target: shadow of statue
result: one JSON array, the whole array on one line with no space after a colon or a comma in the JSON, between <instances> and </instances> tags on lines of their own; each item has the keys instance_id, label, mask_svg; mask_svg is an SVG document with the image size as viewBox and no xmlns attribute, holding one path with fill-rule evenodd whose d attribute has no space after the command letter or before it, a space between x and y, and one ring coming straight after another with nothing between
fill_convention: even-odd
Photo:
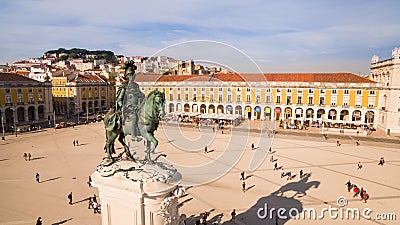
<instances>
[{"instance_id":1,"label":"shadow of statue","mask_svg":"<svg viewBox=\"0 0 400 225\"><path fill-rule=\"evenodd\" d=\"M68 218L70 219L66 219L55 223L52 223L52 225L60 225L68 222L68 221L72 220L72 218Z\"/></svg>"},{"instance_id":2,"label":"shadow of statue","mask_svg":"<svg viewBox=\"0 0 400 225\"><path fill-rule=\"evenodd\" d=\"M303 203L297 199L306 196L306 192L312 188L318 188L320 183L319 181L309 181L311 175L310 173L303 176L303 178L298 181L288 183L281 187L276 191L265 197L260 198L256 203L246 211L237 215L236 218L236 222L230 220L223 223L224 225L239 224L250 224L254 225L261 224L276 224L276 217L278 217L278 224L284 224L295 216L301 217L301 213L303 210ZM282 207L285 211L284 212L277 213Z\"/></svg>"}]
</instances>

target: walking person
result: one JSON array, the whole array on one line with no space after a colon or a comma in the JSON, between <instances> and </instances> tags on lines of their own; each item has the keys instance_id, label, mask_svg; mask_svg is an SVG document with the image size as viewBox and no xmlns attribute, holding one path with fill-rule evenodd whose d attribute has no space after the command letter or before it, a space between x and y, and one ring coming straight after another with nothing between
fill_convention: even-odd
<instances>
[{"instance_id":1,"label":"walking person","mask_svg":"<svg viewBox=\"0 0 400 225\"><path fill-rule=\"evenodd\" d=\"M241 172L241 176L240 180L245 180L245 176L244 178L245 172L243 171Z\"/></svg>"},{"instance_id":2,"label":"walking person","mask_svg":"<svg viewBox=\"0 0 400 225\"><path fill-rule=\"evenodd\" d=\"M23 158L24 156L25 161L27 161L27 153L23 153Z\"/></svg>"},{"instance_id":3,"label":"walking person","mask_svg":"<svg viewBox=\"0 0 400 225\"><path fill-rule=\"evenodd\" d=\"M357 170L361 170L362 168L363 167L361 163L359 162L357 166Z\"/></svg>"},{"instance_id":4,"label":"walking person","mask_svg":"<svg viewBox=\"0 0 400 225\"><path fill-rule=\"evenodd\" d=\"M337 146L341 146L341 144L339 140L337 140Z\"/></svg>"},{"instance_id":5,"label":"walking person","mask_svg":"<svg viewBox=\"0 0 400 225\"><path fill-rule=\"evenodd\" d=\"M361 202L364 198L364 192L365 192L363 188L363 186L360 191L360 194Z\"/></svg>"},{"instance_id":6,"label":"walking person","mask_svg":"<svg viewBox=\"0 0 400 225\"><path fill-rule=\"evenodd\" d=\"M73 141L73 146L77 145L76 144L75 138Z\"/></svg>"},{"instance_id":7,"label":"walking person","mask_svg":"<svg viewBox=\"0 0 400 225\"><path fill-rule=\"evenodd\" d=\"M351 190L353 185L352 184L350 181L350 180L345 184L347 187L349 193L350 191Z\"/></svg>"},{"instance_id":8,"label":"walking person","mask_svg":"<svg viewBox=\"0 0 400 225\"><path fill-rule=\"evenodd\" d=\"M205 145L204 152L204 153L208 153L207 145L206 147Z\"/></svg>"},{"instance_id":9,"label":"walking person","mask_svg":"<svg viewBox=\"0 0 400 225\"><path fill-rule=\"evenodd\" d=\"M243 180L242 187L243 194L246 190L246 184Z\"/></svg>"},{"instance_id":10,"label":"walking person","mask_svg":"<svg viewBox=\"0 0 400 225\"><path fill-rule=\"evenodd\" d=\"M78 140L77 138L76 140L76 146L78 146L79 145Z\"/></svg>"},{"instance_id":11,"label":"walking person","mask_svg":"<svg viewBox=\"0 0 400 225\"><path fill-rule=\"evenodd\" d=\"M274 166L274 171L277 170L278 170L277 163L275 163Z\"/></svg>"},{"instance_id":12,"label":"walking person","mask_svg":"<svg viewBox=\"0 0 400 225\"><path fill-rule=\"evenodd\" d=\"M99 213L98 208L98 203L96 202L94 202L92 203L94 214L97 213Z\"/></svg>"},{"instance_id":13,"label":"walking person","mask_svg":"<svg viewBox=\"0 0 400 225\"><path fill-rule=\"evenodd\" d=\"M31 155L32 154L28 153L28 161L32 160L31 159Z\"/></svg>"},{"instance_id":14,"label":"walking person","mask_svg":"<svg viewBox=\"0 0 400 225\"><path fill-rule=\"evenodd\" d=\"M300 178L304 177L303 176L303 170L300 170Z\"/></svg>"},{"instance_id":15,"label":"walking person","mask_svg":"<svg viewBox=\"0 0 400 225\"><path fill-rule=\"evenodd\" d=\"M384 157L381 157L378 164L379 165L383 166L384 162L385 162Z\"/></svg>"},{"instance_id":16,"label":"walking person","mask_svg":"<svg viewBox=\"0 0 400 225\"><path fill-rule=\"evenodd\" d=\"M36 225L42 225L42 218L40 217L39 216L36 222Z\"/></svg>"},{"instance_id":17,"label":"walking person","mask_svg":"<svg viewBox=\"0 0 400 225\"><path fill-rule=\"evenodd\" d=\"M270 161L272 163L274 161L273 156L271 156Z\"/></svg>"},{"instance_id":18,"label":"walking person","mask_svg":"<svg viewBox=\"0 0 400 225\"><path fill-rule=\"evenodd\" d=\"M203 222L202 221L203 224L207 224L207 221L208 213L206 210L203 214L202 218Z\"/></svg>"},{"instance_id":19,"label":"walking person","mask_svg":"<svg viewBox=\"0 0 400 225\"><path fill-rule=\"evenodd\" d=\"M236 220L236 212L234 208L233 211L231 213L231 220L234 221Z\"/></svg>"},{"instance_id":20,"label":"walking person","mask_svg":"<svg viewBox=\"0 0 400 225\"><path fill-rule=\"evenodd\" d=\"M251 145L251 148L253 151L255 147L253 142Z\"/></svg>"},{"instance_id":21,"label":"walking person","mask_svg":"<svg viewBox=\"0 0 400 225\"><path fill-rule=\"evenodd\" d=\"M36 173L35 178L38 184L39 182L40 184L40 177L39 173Z\"/></svg>"},{"instance_id":22,"label":"walking person","mask_svg":"<svg viewBox=\"0 0 400 225\"><path fill-rule=\"evenodd\" d=\"M364 203L366 203L369 197L369 195L365 190L363 194Z\"/></svg>"},{"instance_id":23,"label":"walking person","mask_svg":"<svg viewBox=\"0 0 400 225\"><path fill-rule=\"evenodd\" d=\"M67 197L68 197L69 200L69 204L72 205L72 199L73 197L72 192L70 192Z\"/></svg>"},{"instance_id":24,"label":"walking person","mask_svg":"<svg viewBox=\"0 0 400 225\"><path fill-rule=\"evenodd\" d=\"M356 146L359 146L360 144L359 140L356 141Z\"/></svg>"},{"instance_id":25,"label":"walking person","mask_svg":"<svg viewBox=\"0 0 400 225\"><path fill-rule=\"evenodd\" d=\"M88 178L88 182L87 182L89 187L91 187L92 180L90 175Z\"/></svg>"},{"instance_id":26,"label":"walking person","mask_svg":"<svg viewBox=\"0 0 400 225\"><path fill-rule=\"evenodd\" d=\"M93 202L96 202L97 204L97 197L95 193L93 197Z\"/></svg>"},{"instance_id":27,"label":"walking person","mask_svg":"<svg viewBox=\"0 0 400 225\"><path fill-rule=\"evenodd\" d=\"M290 170L287 174L288 177L287 180L292 180L291 172Z\"/></svg>"},{"instance_id":28,"label":"walking person","mask_svg":"<svg viewBox=\"0 0 400 225\"><path fill-rule=\"evenodd\" d=\"M353 198L356 197L357 197L358 193L359 195L360 190L355 184L353 190L354 193Z\"/></svg>"},{"instance_id":29,"label":"walking person","mask_svg":"<svg viewBox=\"0 0 400 225\"><path fill-rule=\"evenodd\" d=\"M272 151L271 146L269 149L269 152L271 155Z\"/></svg>"},{"instance_id":30,"label":"walking person","mask_svg":"<svg viewBox=\"0 0 400 225\"><path fill-rule=\"evenodd\" d=\"M88 209L91 209L89 208L93 207L93 202L91 197L89 197L88 205Z\"/></svg>"}]
</instances>

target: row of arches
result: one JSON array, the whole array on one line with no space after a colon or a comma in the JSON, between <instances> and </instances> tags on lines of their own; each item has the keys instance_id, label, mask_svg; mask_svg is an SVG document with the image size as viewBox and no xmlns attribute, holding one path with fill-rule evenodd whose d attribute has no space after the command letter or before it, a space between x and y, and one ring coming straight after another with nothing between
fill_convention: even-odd
<instances>
[{"instance_id":1,"label":"row of arches","mask_svg":"<svg viewBox=\"0 0 400 225\"><path fill-rule=\"evenodd\" d=\"M371 124L375 122L375 112L371 110L365 111L358 109L349 109L327 108L315 108L289 107L277 106L273 107L269 106L265 106L235 105L225 105L221 104L217 105L212 104L206 105L207 104L184 103L176 103L170 102L167 111L171 113L176 111L181 112L215 113L224 114L236 114L248 119L265 120L273 120L290 119L295 120L297 119L314 121L320 119L325 120L349 122L352 121L357 121Z\"/></svg>"},{"instance_id":2,"label":"row of arches","mask_svg":"<svg viewBox=\"0 0 400 225\"><path fill-rule=\"evenodd\" d=\"M93 113L100 111L103 111L107 109L106 100L95 100L93 101L82 101L81 105L79 105L73 102L69 102L69 106L65 103L57 102L54 103L54 109L56 113L57 114L66 113L75 114L79 112L77 111Z\"/></svg>"},{"instance_id":3,"label":"row of arches","mask_svg":"<svg viewBox=\"0 0 400 225\"><path fill-rule=\"evenodd\" d=\"M10 107L6 108L5 108L4 112L3 111L0 110L0 114L2 117L4 113L4 117L5 121L3 121L7 124L13 124L15 119L16 124L17 123L21 123L40 120L45 118L45 107L42 105L37 106L37 107L33 106L25 107L21 106L16 108L16 109Z\"/></svg>"}]
</instances>

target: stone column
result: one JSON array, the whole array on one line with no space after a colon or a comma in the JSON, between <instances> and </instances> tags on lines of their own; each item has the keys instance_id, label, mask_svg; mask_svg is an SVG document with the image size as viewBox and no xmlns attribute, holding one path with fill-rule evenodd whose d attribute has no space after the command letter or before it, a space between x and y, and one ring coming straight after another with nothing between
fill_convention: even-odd
<instances>
[{"instance_id":1,"label":"stone column","mask_svg":"<svg viewBox=\"0 0 400 225\"><path fill-rule=\"evenodd\" d=\"M38 106L34 106L34 120L37 121L39 120L39 114L38 116L39 112L38 114L39 110L38 112Z\"/></svg>"},{"instance_id":2,"label":"stone column","mask_svg":"<svg viewBox=\"0 0 400 225\"><path fill-rule=\"evenodd\" d=\"M28 107L24 107L24 120L25 122L29 122Z\"/></svg>"}]
</instances>

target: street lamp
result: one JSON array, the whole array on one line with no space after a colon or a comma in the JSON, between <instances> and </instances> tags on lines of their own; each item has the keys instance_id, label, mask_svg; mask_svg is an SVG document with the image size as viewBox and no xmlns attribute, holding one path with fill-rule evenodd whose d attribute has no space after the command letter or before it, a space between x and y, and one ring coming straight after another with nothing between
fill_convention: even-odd
<instances>
[{"instance_id":1,"label":"street lamp","mask_svg":"<svg viewBox=\"0 0 400 225\"><path fill-rule=\"evenodd\" d=\"M5 138L5 134L4 125L3 116L1 116L2 131L2 139L4 142Z\"/></svg>"},{"instance_id":2,"label":"street lamp","mask_svg":"<svg viewBox=\"0 0 400 225\"><path fill-rule=\"evenodd\" d=\"M79 104L75 102L76 103L74 103L76 107L75 110L76 112L77 110L77 124L79 124L79 115L80 113L79 108Z\"/></svg>"},{"instance_id":3,"label":"street lamp","mask_svg":"<svg viewBox=\"0 0 400 225\"><path fill-rule=\"evenodd\" d=\"M15 111L17 111L13 108L10 109L13 111L13 123L15 135L17 138L17 131L16 122Z\"/></svg>"}]
</instances>

